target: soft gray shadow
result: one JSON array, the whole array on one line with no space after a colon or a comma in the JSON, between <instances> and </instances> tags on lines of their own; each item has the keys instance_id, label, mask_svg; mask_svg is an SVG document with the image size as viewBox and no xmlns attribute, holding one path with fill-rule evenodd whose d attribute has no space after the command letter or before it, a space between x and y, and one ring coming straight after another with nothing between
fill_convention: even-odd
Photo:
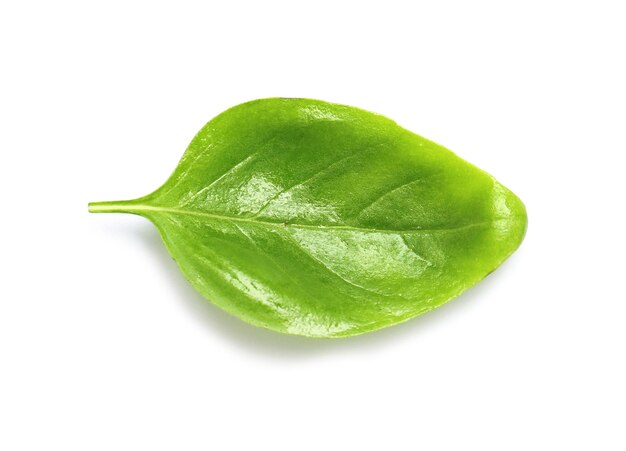
<instances>
[{"instance_id":1,"label":"soft gray shadow","mask_svg":"<svg viewBox=\"0 0 626 451\"><path fill-rule=\"evenodd\" d=\"M187 311L212 330L217 331L228 341L244 351L273 358L291 360L326 353L338 353L365 348L378 348L391 345L399 340L417 340L420 334L428 333L430 329L436 327L449 316L463 314L464 309L470 308L472 303L479 302L490 289L491 281L505 270L506 263L495 273L451 302L429 313L398 325L363 335L340 339L319 339L281 334L250 325L220 309L202 297L183 276L173 259L169 255L155 227L146 220L138 220L136 226L123 228L124 232L129 231L141 240L153 255L160 260L163 278L174 288L177 294L177 301L181 302Z\"/></svg>"}]
</instances>

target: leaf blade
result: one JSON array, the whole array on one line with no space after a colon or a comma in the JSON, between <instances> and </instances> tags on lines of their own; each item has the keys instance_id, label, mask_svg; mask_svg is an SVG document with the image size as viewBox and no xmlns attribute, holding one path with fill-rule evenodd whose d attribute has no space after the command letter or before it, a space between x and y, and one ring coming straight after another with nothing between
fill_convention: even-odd
<instances>
[{"instance_id":1,"label":"leaf blade","mask_svg":"<svg viewBox=\"0 0 626 451\"><path fill-rule=\"evenodd\" d=\"M520 245L526 229L526 210L519 199L490 176L440 146L407 131L386 118L354 108L303 99L265 99L234 107L207 124L192 142L171 178L154 193L131 202L93 205L89 211L123 211L143 215L156 224L169 251L196 289L214 303L248 322L280 332L319 337L353 336L397 323L440 306L490 273Z\"/></svg>"}]
</instances>

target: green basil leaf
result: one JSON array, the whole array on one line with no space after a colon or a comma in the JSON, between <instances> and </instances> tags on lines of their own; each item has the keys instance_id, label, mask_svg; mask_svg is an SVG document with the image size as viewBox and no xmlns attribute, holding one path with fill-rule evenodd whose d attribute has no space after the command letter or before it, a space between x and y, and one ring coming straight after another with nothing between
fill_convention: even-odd
<instances>
[{"instance_id":1,"label":"green basil leaf","mask_svg":"<svg viewBox=\"0 0 626 451\"><path fill-rule=\"evenodd\" d=\"M315 100L271 98L253 101L231 108L208 123L194 138L172 176L158 190L137 200L90 203L91 212L124 212L144 216L156 225L166 246L188 280L206 298L245 321L280 332L317 337L337 337L354 335L393 325L436 308L475 284L495 269L521 244L527 225L526 211L520 199L490 176L442 147L410 132L385 117L355 108Z\"/></svg>"}]
</instances>

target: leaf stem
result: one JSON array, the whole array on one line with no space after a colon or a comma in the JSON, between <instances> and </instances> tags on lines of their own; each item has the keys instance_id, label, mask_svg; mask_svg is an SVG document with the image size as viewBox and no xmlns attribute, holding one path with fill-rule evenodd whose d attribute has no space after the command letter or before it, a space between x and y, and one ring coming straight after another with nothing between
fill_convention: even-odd
<instances>
[{"instance_id":1,"label":"leaf stem","mask_svg":"<svg viewBox=\"0 0 626 451\"><path fill-rule=\"evenodd\" d=\"M133 201L103 201L99 202L90 202L88 205L88 211L92 213L131 213L134 205Z\"/></svg>"}]
</instances>

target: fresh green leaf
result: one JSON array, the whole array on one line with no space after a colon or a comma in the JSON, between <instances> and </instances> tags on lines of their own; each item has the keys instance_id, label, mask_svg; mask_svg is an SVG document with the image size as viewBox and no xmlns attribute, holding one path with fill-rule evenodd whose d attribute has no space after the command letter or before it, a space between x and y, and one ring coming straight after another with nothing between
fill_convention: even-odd
<instances>
[{"instance_id":1,"label":"fresh green leaf","mask_svg":"<svg viewBox=\"0 0 626 451\"><path fill-rule=\"evenodd\" d=\"M245 321L280 332L317 337L351 336L393 325L436 308L471 287L499 266L522 242L527 222L524 205L515 195L489 175L440 146L406 130L385 117L355 108L315 100L270 98L250 102L231 108L208 123L194 138L172 176L158 190L137 200L90 203L91 212L124 212L144 216L156 225L166 246L188 280L206 298Z\"/></svg>"}]
</instances>

